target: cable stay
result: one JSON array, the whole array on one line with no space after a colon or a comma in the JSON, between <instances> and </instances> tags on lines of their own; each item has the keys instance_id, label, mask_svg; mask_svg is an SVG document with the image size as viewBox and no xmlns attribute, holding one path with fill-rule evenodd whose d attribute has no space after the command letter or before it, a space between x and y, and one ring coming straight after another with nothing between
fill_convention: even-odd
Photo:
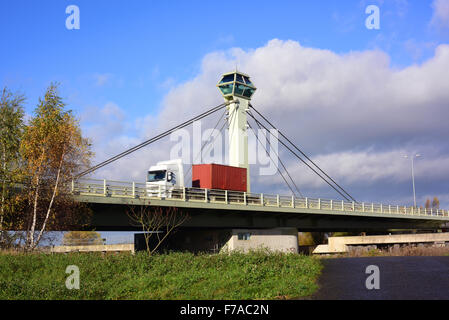
<instances>
[{"instance_id":1,"label":"cable stay","mask_svg":"<svg viewBox=\"0 0 449 320\"><path fill-rule=\"evenodd\" d=\"M227 102L219 105L179 125L178 125L171 129L166 131L131 148L94 166L79 174L74 178L79 178L86 175L91 173L99 169L132 153L161 139L180 129L181 129L193 123L194 122L206 117L216 112L232 102Z\"/></svg>"},{"instance_id":2,"label":"cable stay","mask_svg":"<svg viewBox=\"0 0 449 320\"><path fill-rule=\"evenodd\" d=\"M253 132L257 140L264 149L266 153L269 157L272 162L276 167L277 170L287 185L294 196L296 197L295 191L293 189L279 168L276 164L271 156L268 151L266 147L266 146L263 145L252 126L251 126L249 122L248 123L249 128L253 131ZM280 159L278 155L278 160L279 160L287 174L288 175L295 186L298 193L300 197L303 197L287 170Z\"/></svg>"},{"instance_id":3,"label":"cable stay","mask_svg":"<svg viewBox=\"0 0 449 320\"><path fill-rule=\"evenodd\" d=\"M212 136L213 133L217 128L219 124L228 111L226 109L225 111L219 119L216 124L214 128L211 132L207 140L205 140L202 146L200 151L198 153L194 159L193 157L193 164L200 155L202 156L205 146L208 145L207 151L211 147L215 141L217 137L217 136L214 137L212 141L208 144L209 141ZM192 170L192 166L189 166L188 170L187 171L184 175L184 181L187 181L186 178L191 171ZM225 121L219 131L220 132L222 132L226 124L226 121Z\"/></svg>"},{"instance_id":4,"label":"cable stay","mask_svg":"<svg viewBox=\"0 0 449 320\"><path fill-rule=\"evenodd\" d=\"M286 172L298 193L302 198L304 198L303 194L300 191L298 187L291 176L283 162L280 157L278 153L274 151L278 159L285 171ZM271 148L271 144L267 135L262 129L260 125L256 122L259 128L260 129L261 129L270 148ZM248 112L251 113L251 111Z\"/></svg>"},{"instance_id":5,"label":"cable stay","mask_svg":"<svg viewBox=\"0 0 449 320\"><path fill-rule=\"evenodd\" d=\"M273 128L277 130L281 136L285 139L299 152L323 174L329 179L344 193L349 197L352 201L357 202L350 194L333 179L324 171L312 160L299 148L288 138L279 130L256 109L250 103L250 107L260 116Z\"/></svg>"},{"instance_id":6,"label":"cable stay","mask_svg":"<svg viewBox=\"0 0 449 320\"><path fill-rule=\"evenodd\" d=\"M250 113L248 113L256 122L270 133L274 137L285 147L302 162L325 182L330 186L347 201L351 201L358 202L338 184L331 178L317 165L308 157L295 145L280 131L272 124L251 105L249 106L268 123L270 124L272 128L276 129L282 137L286 140L296 149L308 160L322 173L332 181L335 185L335 186L325 178L299 155L293 150L285 143L277 137L264 125L258 120Z\"/></svg>"},{"instance_id":7,"label":"cable stay","mask_svg":"<svg viewBox=\"0 0 449 320\"><path fill-rule=\"evenodd\" d=\"M296 193L295 192L288 181L287 180L282 173L280 169L276 164L268 151L267 147L263 145L255 131L248 121L248 126L250 127L259 143L264 149L266 153L269 157L273 164L276 166L277 170L291 191L294 196L296 197ZM280 158L278 154L274 151L275 154L279 162L283 168L285 172L294 186L298 194L301 198L304 198L298 187L292 178L286 167L283 162ZM272 148L270 141L268 139L267 135L262 131L264 135L269 147ZM261 125L257 124L259 128L260 129L261 129Z\"/></svg>"},{"instance_id":8,"label":"cable stay","mask_svg":"<svg viewBox=\"0 0 449 320\"><path fill-rule=\"evenodd\" d=\"M296 152L280 139L272 134L270 130L263 124L250 112L247 113L253 119L260 129L263 128L277 139L285 147L302 162L344 198L348 201L356 201L350 194L337 183L315 163L300 149L257 110L250 104L250 108L254 110L261 118L273 128L277 130L282 137L295 149L313 165L318 170L316 170L308 163ZM213 108L158 135L120 153L92 167L77 175L75 178L79 178L95 171L134 152L159 140L169 135L174 132L187 126L216 112L231 103L233 101L223 103ZM297 191L302 198L302 195L287 169L277 153L276 154L277 158ZM202 154L205 147L210 139L212 134L219 124L226 112L225 112L218 121L209 137L202 146L200 153ZM292 192L294 194L296 194L281 171L278 166L276 166L278 171ZM274 161L269 154L266 146L263 146L272 161ZM220 130L221 133L226 123L226 120ZM265 137L270 145L271 145L265 132L264 133ZM253 128L248 123L251 129L255 133ZM316 171L319 170L325 177ZM261 142L256 134L256 136L260 144ZM216 137L214 137L212 143L215 141ZM326 176L331 182L327 181ZM228 116L233 117L233 114Z\"/></svg>"},{"instance_id":9,"label":"cable stay","mask_svg":"<svg viewBox=\"0 0 449 320\"><path fill-rule=\"evenodd\" d=\"M293 150L285 143L282 140L278 139L279 142L285 147L296 157L302 162L325 182L331 187L347 201L351 201L349 198L334 186L319 173L313 168L303 159ZM268 128L258 121L257 119L253 118L256 122L269 132L273 137L278 138L270 132Z\"/></svg>"}]
</instances>

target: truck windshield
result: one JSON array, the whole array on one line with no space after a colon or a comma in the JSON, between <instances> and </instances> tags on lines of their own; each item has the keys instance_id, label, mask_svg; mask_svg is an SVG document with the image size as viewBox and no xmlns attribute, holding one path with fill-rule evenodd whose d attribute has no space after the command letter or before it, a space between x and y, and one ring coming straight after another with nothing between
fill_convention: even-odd
<instances>
[{"instance_id":1,"label":"truck windshield","mask_svg":"<svg viewBox=\"0 0 449 320\"><path fill-rule=\"evenodd\" d=\"M150 171L148 172L147 181L148 182L164 181L166 176L166 170L161 170L157 171Z\"/></svg>"}]
</instances>

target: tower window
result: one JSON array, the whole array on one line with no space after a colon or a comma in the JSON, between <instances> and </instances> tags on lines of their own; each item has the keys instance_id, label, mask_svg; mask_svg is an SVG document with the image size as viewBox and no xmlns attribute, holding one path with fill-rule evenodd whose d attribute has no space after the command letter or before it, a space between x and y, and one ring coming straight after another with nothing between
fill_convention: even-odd
<instances>
[{"instance_id":1,"label":"tower window","mask_svg":"<svg viewBox=\"0 0 449 320\"><path fill-rule=\"evenodd\" d=\"M243 76L239 74L236 74L236 81L239 82L244 83L243 78Z\"/></svg>"},{"instance_id":2,"label":"tower window","mask_svg":"<svg viewBox=\"0 0 449 320\"><path fill-rule=\"evenodd\" d=\"M232 74L224 76L220 83L221 84L223 83L234 82L234 74Z\"/></svg>"}]
</instances>

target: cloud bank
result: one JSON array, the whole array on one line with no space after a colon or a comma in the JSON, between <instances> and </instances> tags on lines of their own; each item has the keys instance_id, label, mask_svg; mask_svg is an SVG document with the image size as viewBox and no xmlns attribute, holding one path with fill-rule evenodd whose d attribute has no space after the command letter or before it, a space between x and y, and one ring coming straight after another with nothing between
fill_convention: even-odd
<instances>
[{"instance_id":1,"label":"cloud bank","mask_svg":"<svg viewBox=\"0 0 449 320\"><path fill-rule=\"evenodd\" d=\"M430 194L448 199L449 190L449 127L448 122L449 108L449 45L438 46L433 57L422 64L399 69L391 68L388 54L381 51L371 50L340 54L327 50L305 47L294 41L284 41L275 39L260 48L245 50L239 48L210 53L203 58L201 69L196 77L172 89L163 100L160 113L129 121L130 125L139 132L138 137L129 138L126 130L109 125L115 121L103 118L101 132L91 132L99 160L117 153L130 146L192 117L223 101L215 85L221 74L234 69L237 64L239 69L250 75L258 89L253 98L252 104L315 160L318 164L357 198L375 201L392 200L410 201L410 163L401 156L420 152L424 156L416 162L417 190L422 191L420 197ZM150 164L169 157L171 144L168 139L98 172L98 176L109 176L118 179L143 179L146 170ZM285 150L281 150L281 155L304 194L335 196L320 180L298 164ZM287 191L280 177L277 185L273 185L273 179L255 176L251 180L259 186L253 188L255 192ZM120 113L117 105L113 112Z\"/></svg>"},{"instance_id":2,"label":"cloud bank","mask_svg":"<svg viewBox=\"0 0 449 320\"><path fill-rule=\"evenodd\" d=\"M434 11L431 23L432 24L441 28L449 28L449 1L447 0L434 0L432 4L433 9Z\"/></svg>"}]
</instances>

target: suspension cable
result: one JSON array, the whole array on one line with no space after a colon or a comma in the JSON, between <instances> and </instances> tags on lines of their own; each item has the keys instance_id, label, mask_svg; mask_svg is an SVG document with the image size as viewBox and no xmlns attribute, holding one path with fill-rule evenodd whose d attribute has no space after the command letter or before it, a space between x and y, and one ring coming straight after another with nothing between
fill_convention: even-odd
<instances>
[{"instance_id":1,"label":"suspension cable","mask_svg":"<svg viewBox=\"0 0 449 320\"><path fill-rule=\"evenodd\" d=\"M100 163L81 173L76 176L76 179L93 172L103 167L140 149L161 139L176 131L185 127L193 123L194 122L199 120L214 113L230 103L231 102L227 102L219 105L181 124L154 137L143 142L138 145L126 150L123 152Z\"/></svg>"},{"instance_id":2,"label":"suspension cable","mask_svg":"<svg viewBox=\"0 0 449 320\"><path fill-rule=\"evenodd\" d=\"M308 167L324 181L330 186L346 200L349 201L351 200L347 197L327 180L321 175L313 168L293 150L281 140L279 139L275 136L261 123L252 115L250 115L252 118L264 128L273 136L278 139L279 142L285 147L294 155Z\"/></svg>"},{"instance_id":3,"label":"suspension cable","mask_svg":"<svg viewBox=\"0 0 449 320\"><path fill-rule=\"evenodd\" d=\"M207 151L209 148L215 141L217 137L218 136L215 136L209 145L208 142L212 136L213 133L217 128L224 116L227 112L227 110L225 110L225 111L219 119L216 124L214 128L211 132L207 140L205 140L201 148L201 149L193 160L193 164L201 153L201 156L205 147L207 144L208 146ZM192 165L191 167L190 165L189 168L185 174L184 175L184 179L186 182L186 178L192 169ZM225 121L224 123L220 129L219 133L220 132L222 131L226 123Z\"/></svg>"},{"instance_id":4,"label":"suspension cable","mask_svg":"<svg viewBox=\"0 0 449 320\"><path fill-rule=\"evenodd\" d=\"M261 141L260 140L252 126L251 126L249 122L248 123L249 128L253 131L253 132L257 140L264 149L267 154L272 162L275 166L277 170L287 185L294 196L296 197L296 195L293 189L288 182L282 173L279 168L275 163L268 151L266 147L262 145Z\"/></svg>"},{"instance_id":5,"label":"suspension cable","mask_svg":"<svg viewBox=\"0 0 449 320\"><path fill-rule=\"evenodd\" d=\"M279 162L285 171L296 190L301 198L305 198L301 192L291 176L279 155L275 150L274 152L276 156L279 161ZM260 125L256 122L259 128L263 133L267 142L269 147L272 148L272 146L267 135L262 129ZM257 140L261 143L253 128L250 125L248 121L248 124L253 131L256 136ZM269 154L267 148L261 144L262 146L265 150L267 154ZM295 194L290 185L286 182L293 194ZM280 171L279 167L277 167L278 170L281 175L283 174ZM247 112L253 117L251 113L251 111ZM271 157L271 155L269 155L271 160L273 161Z\"/></svg>"},{"instance_id":6,"label":"suspension cable","mask_svg":"<svg viewBox=\"0 0 449 320\"><path fill-rule=\"evenodd\" d=\"M342 192L346 194L346 196L350 198L352 201L357 202L350 194L333 179L325 172L314 162L299 148L289 139L279 130L256 109L250 104L248 105L261 117L272 127L278 131L281 136L285 139L299 152L309 161L323 174L335 184ZM319 176L324 180L325 180L320 174ZM306 164L306 163L303 159L302 161ZM312 169L309 165L307 166L311 169ZM345 197L348 201L350 200ZM316 173L315 169L313 171ZM327 183L330 185L329 181Z\"/></svg>"}]
</instances>

